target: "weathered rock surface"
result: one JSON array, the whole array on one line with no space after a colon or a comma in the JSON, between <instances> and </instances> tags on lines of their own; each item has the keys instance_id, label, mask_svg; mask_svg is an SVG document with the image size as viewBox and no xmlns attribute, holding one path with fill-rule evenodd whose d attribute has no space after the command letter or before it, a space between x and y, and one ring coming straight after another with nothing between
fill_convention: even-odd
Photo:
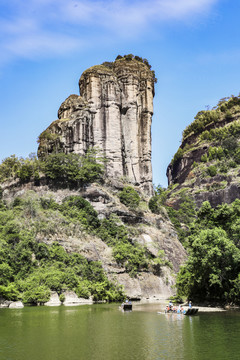
<instances>
[{"instance_id":1,"label":"weathered rock surface","mask_svg":"<svg viewBox=\"0 0 240 360\"><path fill-rule=\"evenodd\" d=\"M6 300L2 298L0 298L0 308L4 308L19 309L24 307L24 304L20 301L12 301Z\"/></svg>"},{"instance_id":2,"label":"weathered rock surface","mask_svg":"<svg viewBox=\"0 0 240 360\"><path fill-rule=\"evenodd\" d=\"M46 306L59 306L61 305L61 301L60 300L57 292L51 292L49 301L43 304Z\"/></svg>"},{"instance_id":3,"label":"weathered rock surface","mask_svg":"<svg viewBox=\"0 0 240 360\"><path fill-rule=\"evenodd\" d=\"M12 302L13 301L6 300L2 298L0 298L0 308L8 308L9 306Z\"/></svg>"},{"instance_id":4,"label":"weathered rock surface","mask_svg":"<svg viewBox=\"0 0 240 360\"><path fill-rule=\"evenodd\" d=\"M207 141L201 139L201 135L192 135L184 139L179 149L182 149L183 153L177 160L170 163L167 169L168 182L170 191L168 197L167 204L177 209L181 200L181 195L184 192L192 197L198 209L204 201L209 201L213 208L224 203L232 203L235 199L240 198L240 164L234 160L234 153L231 158L225 155L221 159L217 158L210 159L207 157L205 161L201 161L203 156L208 156L210 148L222 148L227 141L226 139L221 139L221 134L216 138ZM204 128L205 132L212 129L222 129L223 133L229 126L234 126L234 138L239 144L240 136L239 132L240 122L240 113L238 108L230 110L234 113L231 118L224 119L224 114L217 124L210 124L208 127ZM216 174L210 175L207 170L210 166L214 166L217 170ZM230 141L234 142L231 138L231 132L229 132ZM234 164L231 168L230 164L231 159ZM228 154L228 149L225 148L225 154Z\"/></svg>"},{"instance_id":5,"label":"weathered rock surface","mask_svg":"<svg viewBox=\"0 0 240 360\"><path fill-rule=\"evenodd\" d=\"M106 166L106 174L108 178L126 177L128 182L141 187L147 194L152 194L151 140L151 126L153 111L154 81L152 71L144 64L134 59L130 60L122 59L114 61L111 69L102 65L91 67L83 73L79 81L80 95L70 95L61 105L58 112L59 119L53 122L40 136L40 142L38 152L40 157L55 151L62 151L66 153L74 152L80 154L84 154L88 148L95 147L108 159Z\"/></svg>"},{"instance_id":6,"label":"weathered rock surface","mask_svg":"<svg viewBox=\"0 0 240 360\"><path fill-rule=\"evenodd\" d=\"M63 293L65 297L64 303L62 303L66 306L73 306L87 304L92 304L93 302L93 300L91 299L79 298L76 294L75 292L71 291L67 291Z\"/></svg>"},{"instance_id":7,"label":"weathered rock surface","mask_svg":"<svg viewBox=\"0 0 240 360\"><path fill-rule=\"evenodd\" d=\"M53 198L56 202L61 203L63 199L70 195L80 195L90 202L97 211L99 219L108 218L112 213L118 216L119 222L124 224L131 234L131 241L146 247L147 251L155 258L160 250L164 250L166 259L172 263L173 269L162 265L158 274L149 271L141 271L136 278L132 278L123 266L119 265L114 258L112 254L112 248L102 241L99 237L89 234L77 227L66 227L65 223L61 224L61 217L58 219L48 219L48 225L50 230L47 235L41 231L36 234L36 240L48 244L58 241L68 252L77 252L81 254L90 261L100 261L110 280L122 285L128 296L134 299L160 299L165 298L173 294L174 275L186 258L186 253L181 244L178 240L176 232L167 215L164 211L161 215L152 214L145 206L137 211L131 211L124 205L120 201L117 195L118 191L124 186L117 182L114 187L93 184L82 190L71 191L67 189L52 191L47 185L41 186L35 186L33 183L5 188L3 192L3 197L4 201L9 202L18 196L36 199L40 197L49 198ZM80 300L72 293L66 293L64 304L77 303L85 303L85 300ZM59 301L58 296L56 295L50 299L49 305Z\"/></svg>"},{"instance_id":8,"label":"weathered rock surface","mask_svg":"<svg viewBox=\"0 0 240 360\"><path fill-rule=\"evenodd\" d=\"M14 301L16 302L12 302L9 304L9 308L14 309L20 309L24 307L24 304L20 301Z\"/></svg>"}]
</instances>

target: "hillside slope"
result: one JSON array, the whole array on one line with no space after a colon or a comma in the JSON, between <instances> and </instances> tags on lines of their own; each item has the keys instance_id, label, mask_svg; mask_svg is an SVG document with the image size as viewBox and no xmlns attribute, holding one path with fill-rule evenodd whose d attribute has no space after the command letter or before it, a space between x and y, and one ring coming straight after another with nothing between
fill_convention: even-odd
<instances>
[{"instance_id":1,"label":"hillside slope","mask_svg":"<svg viewBox=\"0 0 240 360\"><path fill-rule=\"evenodd\" d=\"M240 197L240 97L233 96L229 98L222 99L214 109L205 111L200 111L196 116L194 121L184 130L183 134L182 143L173 158L167 169L167 173L169 185L167 205L177 208L182 194L189 194L199 208L203 202L207 200L215 207L220 204L225 203L229 204Z\"/></svg>"},{"instance_id":2,"label":"hillside slope","mask_svg":"<svg viewBox=\"0 0 240 360\"><path fill-rule=\"evenodd\" d=\"M60 245L69 254L79 254L85 258L88 264L99 263L110 282L117 288L122 284L124 293L133 299L141 299L145 298L154 299L166 298L174 292L175 275L186 256L185 251L178 240L176 231L169 220L167 213L163 209L160 215L152 214L148 208L147 199L143 193L138 192L128 185L117 182L113 185L94 183L78 189L56 188L46 183L45 179L41 179L38 185L31 181L24 185L21 181L15 180L11 183L2 184L2 207L0 214L2 229L1 235L2 247L6 240L13 252L16 244L20 250L23 246L20 234L24 234L23 238L25 242L28 233L31 239L31 249L40 244L46 244L49 252L52 246ZM39 263L39 251L31 250L29 256L34 259L33 264L31 259L22 260L23 268L27 263L30 268L23 274L26 279L37 269L42 270L48 265ZM106 288L101 296L95 294L96 288L91 290L95 299L111 299L106 294ZM14 231L3 225L7 217L12 219ZM14 278L19 279L19 270L18 269L5 285L10 285ZM65 284L65 289L77 291L77 286ZM11 242L11 231L17 232L15 243ZM128 200L129 191L131 196L137 196L137 203ZM16 271L11 268L11 262L7 262L12 272ZM59 295L63 292L64 287L58 291ZM49 291L57 290L50 286ZM126 192L127 200L123 200ZM18 281L17 288L20 292Z\"/></svg>"}]
</instances>

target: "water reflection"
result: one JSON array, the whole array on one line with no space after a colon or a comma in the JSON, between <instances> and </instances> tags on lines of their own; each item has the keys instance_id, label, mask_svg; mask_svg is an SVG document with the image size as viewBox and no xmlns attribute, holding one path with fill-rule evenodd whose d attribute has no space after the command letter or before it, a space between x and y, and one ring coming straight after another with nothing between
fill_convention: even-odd
<instances>
[{"instance_id":1,"label":"water reflection","mask_svg":"<svg viewBox=\"0 0 240 360\"><path fill-rule=\"evenodd\" d=\"M15 359L20 360L82 360L94 359L115 360L133 359L144 360L167 359L201 360L212 359L216 360L237 359L236 354L239 354L240 317L229 314L203 314L193 317L184 316L180 314L156 314L160 307L151 305L133 307L133 312L121 312L116 304L108 305L102 305L84 306L72 308L61 307L55 308L27 308L16 310L0 309L0 356L1 360Z\"/></svg>"}]
</instances>

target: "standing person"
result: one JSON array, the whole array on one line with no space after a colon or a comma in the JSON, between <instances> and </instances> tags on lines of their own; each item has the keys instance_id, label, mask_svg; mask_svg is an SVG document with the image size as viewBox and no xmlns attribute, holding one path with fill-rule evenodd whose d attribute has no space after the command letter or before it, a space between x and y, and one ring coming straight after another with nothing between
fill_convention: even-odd
<instances>
[{"instance_id":1,"label":"standing person","mask_svg":"<svg viewBox=\"0 0 240 360\"><path fill-rule=\"evenodd\" d=\"M192 308L192 304L190 300L189 303L189 308Z\"/></svg>"}]
</instances>

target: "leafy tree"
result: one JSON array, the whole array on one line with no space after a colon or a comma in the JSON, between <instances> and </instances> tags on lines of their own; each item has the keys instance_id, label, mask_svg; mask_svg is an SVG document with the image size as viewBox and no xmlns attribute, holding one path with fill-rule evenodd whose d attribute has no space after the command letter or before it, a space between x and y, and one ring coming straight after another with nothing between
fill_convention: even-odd
<instances>
[{"instance_id":1,"label":"leafy tree","mask_svg":"<svg viewBox=\"0 0 240 360\"><path fill-rule=\"evenodd\" d=\"M202 300L211 300L215 299L223 301L229 301L232 291L232 282L235 281L240 270L240 251L227 236L224 230L217 228L213 228L214 229L201 230L198 235L193 235L189 237L189 256L187 262L181 269L177 278L177 287L180 295L186 295L189 297Z\"/></svg>"},{"instance_id":2,"label":"leafy tree","mask_svg":"<svg viewBox=\"0 0 240 360\"><path fill-rule=\"evenodd\" d=\"M3 182L11 178L13 178L16 176L17 170L21 167L19 159L14 155L11 155L11 156L3 160L0 166L0 182Z\"/></svg>"},{"instance_id":3,"label":"leafy tree","mask_svg":"<svg viewBox=\"0 0 240 360\"><path fill-rule=\"evenodd\" d=\"M90 183L102 179L104 171L103 159L97 158L96 151L90 149L85 156L81 156L77 154L73 153L68 154L60 153L50 155L45 159L44 166L43 170L47 177L52 180L54 184L58 184L62 186L80 186L86 183Z\"/></svg>"},{"instance_id":4,"label":"leafy tree","mask_svg":"<svg viewBox=\"0 0 240 360\"><path fill-rule=\"evenodd\" d=\"M8 300L15 301L21 299L20 294L17 289L15 283L10 283L10 284L6 286L0 285L0 297L5 299Z\"/></svg>"}]
</instances>

